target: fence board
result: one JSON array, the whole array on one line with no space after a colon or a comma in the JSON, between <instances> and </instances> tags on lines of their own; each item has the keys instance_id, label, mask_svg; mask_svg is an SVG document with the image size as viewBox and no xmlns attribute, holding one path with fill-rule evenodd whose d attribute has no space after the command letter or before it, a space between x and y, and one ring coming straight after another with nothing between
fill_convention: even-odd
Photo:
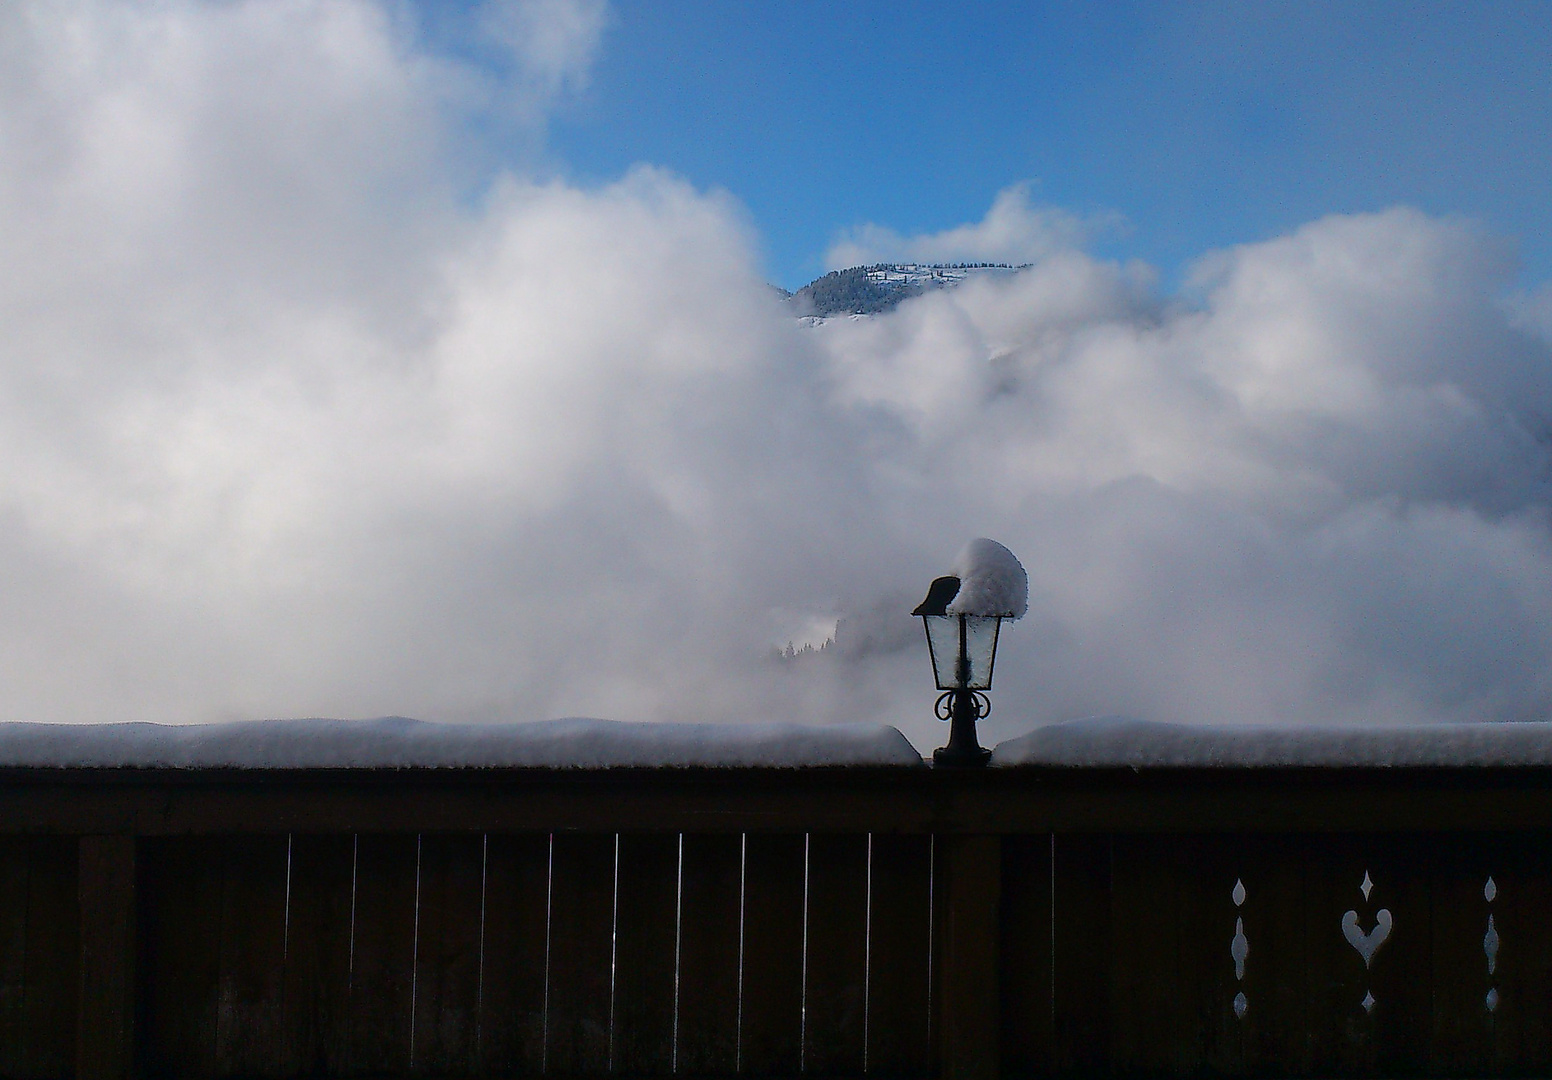
<instances>
[{"instance_id":1,"label":"fence board","mask_svg":"<svg viewBox=\"0 0 1552 1080\"><path fill-rule=\"evenodd\" d=\"M287 836L245 836L228 838L223 846L216 1018L215 1069L218 1074L261 1077L283 1075L285 1064L282 1048L284 963L286 951L288 840Z\"/></svg>"},{"instance_id":2,"label":"fence board","mask_svg":"<svg viewBox=\"0 0 1552 1080\"><path fill-rule=\"evenodd\" d=\"M679 1071L713 1075L734 1073L737 1062L742 841L739 835L685 834L684 845L677 1064Z\"/></svg>"},{"instance_id":3,"label":"fence board","mask_svg":"<svg viewBox=\"0 0 1552 1080\"><path fill-rule=\"evenodd\" d=\"M1385 907L1393 912L1394 926L1388 941L1375 956L1370 974L1374 995L1380 1001L1373 1013L1377 1066L1387 1072L1426 1073L1433 1057L1433 999L1436 988L1433 967L1433 909L1429 889L1438 872L1438 858L1444 846L1459 843L1456 837L1442 844L1395 836L1384 840L1367 839L1365 846L1371 848L1375 887L1367 904L1359 895L1357 909ZM1362 924L1366 929L1372 924L1364 917Z\"/></svg>"},{"instance_id":4,"label":"fence board","mask_svg":"<svg viewBox=\"0 0 1552 1080\"><path fill-rule=\"evenodd\" d=\"M283 1059L289 1075L339 1075L347 1070L352 946L352 907L357 841L353 834L331 836L296 834L291 841L291 893L287 934L283 1024Z\"/></svg>"},{"instance_id":5,"label":"fence board","mask_svg":"<svg viewBox=\"0 0 1552 1080\"><path fill-rule=\"evenodd\" d=\"M1001 1006L997 971L1000 949L997 934L1000 926L1002 847L1000 836L950 836L935 845L935 881L939 886L935 900L936 990L939 1022L938 1053L945 1080L993 1080L1002 1074L998 1042Z\"/></svg>"},{"instance_id":6,"label":"fence board","mask_svg":"<svg viewBox=\"0 0 1552 1080\"><path fill-rule=\"evenodd\" d=\"M1341 1076L1403 1070L1425 1066L1429 1054L1431 979L1427 961L1430 922L1425 880L1418 880L1419 865L1401 856L1399 839L1337 834L1327 837L1309 837L1301 844L1306 881L1306 971L1310 1007L1305 1018L1313 1068ZM1346 940L1342 926L1346 912L1352 911L1358 928L1365 934L1376 932L1380 910L1391 912L1392 928L1367 969L1360 953ZM1371 1013L1362 1006L1365 995L1372 993L1376 1003ZM1373 885L1367 898L1360 887L1367 873Z\"/></svg>"},{"instance_id":7,"label":"fence board","mask_svg":"<svg viewBox=\"0 0 1552 1080\"><path fill-rule=\"evenodd\" d=\"M77 847L79 960L75 1061L76 1080L128 1080L135 1067L137 1024L135 1016L138 930L137 923L137 837L120 834L80 836Z\"/></svg>"},{"instance_id":8,"label":"fence board","mask_svg":"<svg viewBox=\"0 0 1552 1080\"><path fill-rule=\"evenodd\" d=\"M1552 911L1552 876L1549 872L1547 853L1552 840L1546 833L1526 833L1500 841L1490 868L1498 893L1491 905L1500 935L1496 985L1500 995L1499 1008L1494 1015L1495 1067L1502 1073L1546 1074L1552 1067L1552 933L1549 929L1548 911Z\"/></svg>"},{"instance_id":9,"label":"fence board","mask_svg":"<svg viewBox=\"0 0 1552 1080\"><path fill-rule=\"evenodd\" d=\"M348 1070L355 1074L402 1072L409 1068L413 1002L412 993L415 941L415 908L417 873L417 837L413 835L360 834L356 854L353 950L348 1027Z\"/></svg>"},{"instance_id":10,"label":"fence board","mask_svg":"<svg viewBox=\"0 0 1552 1080\"><path fill-rule=\"evenodd\" d=\"M1054 933L1052 918L1052 837L1048 834L1010 836L1003 839L1000 972L1002 1009L1001 1054L1004 1069L1011 1075L1048 1075L1054 1067L1054 1012L1052 994L1052 949Z\"/></svg>"},{"instance_id":11,"label":"fence board","mask_svg":"<svg viewBox=\"0 0 1552 1080\"><path fill-rule=\"evenodd\" d=\"M564 1074L598 1073L608 1070L609 1057L615 837L607 834L558 834L554 836L546 1046L546 1071Z\"/></svg>"},{"instance_id":12,"label":"fence board","mask_svg":"<svg viewBox=\"0 0 1552 1080\"><path fill-rule=\"evenodd\" d=\"M0 1076L25 1078L63 1077L73 1074L75 1042L75 1010L78 982L76 845L66 838L0 838Z\"/></svg>"},{"instance_id":13,"label":"fence board","mask_svg":"<svg viewBox=\"0 0 1552 1080\"><path fill-rule=\"evenodd\" d=\"M1243 1028L1232 1007L1239 988L1234 971L1232 947L1238 909L1233 900L1240 846L1233 838L1197 835L1179 836L1171 856L1181 901L1176 914L1181 980L1191 985L1180 994L1185 1034L1177 1039L1177 1053L1171 1067L1177 1075L1188 1075L1206 1068L1215 1074L1228 1075L1243 1071Z\"/></svg>"},{"instance_id":14,"label":"fence board","mask_svg":"<svg viewBox=\"0 0 1552 1080\"><path fill-rule=\"evenodd\" d=\"M809 839L807 920L807 974L804 1061L807 1072L850 1074L863 1070L866 976L867 898L867 835L813 833Z\"/></svg>"},{"instance_id":15,"label":"fence board","mask_svg":"<svg viewBox=\"0 0 1552 1080\"><path fill-rule=\"evenodd\" d=\"M1177 1071L1177 1060L1182 1054L1181 1040L1196 1037L1182 1028L1193 1010L1180 996L1188 990L1188 980L1181 977L1182 948L1177 917L1182 902L1180 869L1171 855L1178 838L1143 838L1118 835L1112 842L1111 909L1110 935L1111 1065L1118 1074L1174 1075Z\"/></svg>"},{"instance_id":16,"label":"fence board","mask_svg":"<svg viewBox=\"0 0 1552 1080\"><path fill-rule=\"evenodd\" d=\"M616 1072L645 1075L669 1073L672 1069L674 1037L676 921L678 917L679 841L678 834L624 834L619 839L618 919L612 1053L612 1065Z\"/></svg>"},{"instance_id":17,"label":"fence board","mask_svg":"<svg viewBox=\"0 0 1552 1080\"><path fill-rule=\"evenodd\" d=\"M1431 1007L1431 1037L1430 1071L1462 1075L1494 1060L1493 1014L1486 1008L1486 994L1497 978L1490 978L1483 943L1489 915L1495 908L1483 895L1494 857L1492 838L1460 836L1436 847L1431 860L1431 880L1427 883L1431 910L1431 937L1427 943L1434 973Z\"/></svg>"},{"instance_id":18,"label":"fence board","mask_svg":"<svg viewBox=\"0 0 1552 1080\"><path fill-rule=\"evenodd\" d=\"M544 834L489 834L486 857L485 943L483 957L483 987L478 1037L481 1063L488 1073L538 1073L544 1065L544 1017L549 895L550 838Z\"/></svg>"},{"instance_id":19,"label":"fence board","mask_svg":"<svg viewBox=\"0 0 1552 1080\"><path fill-rule=\"evenodd\" d=\"M869 1074L906 1077L929 1075L932 1070L931 1012L932 876L930 836L877 834L872 837L871 866L871 910L866 1063Z\"/></svg>"},{"instance_id":20,"label":"fence board","mask_svg":"<svg viewBox=\"0 0 1552 1080\"><path fill-rule=\"evenodd\" d=\"M1307 854L1302 842L1293 838L1249 835L1233 837L1234 879L1244 886L1244 902L1234 908L1235 920L1242 920L1248 949L1244 978L1236 990L1246 995L1246 1012L1241 1022L1242 1069L1252 1074L1271 1077L1306 1074L1315 1067L1308 1035L1314 995L1322 992L1308 970L1309 899L1305 874ZM1223 959L1232 964L1226 949Z\"/></svg>"},{"instance_id":21,"label":"fence board","mask_svg":"<svg viewBox=\"0 0 1552 1080\"><path fill-rule=\"evenodd\" d=\"M740 1055L742 1071L753 1075L796 1074L801 1068L803 984L804 836L751 834L747 838L745 862L744 969Z\"/></svg>"},{"instance_id":22,"label":"fence board","mask_svg":"<svg viewBox=\"0 0 1552 1080\"><path fill-rule=\"evenodd\" d=\"M1111 841L1108 835L1055 835L1054 948L1054 1072L1059 1075L1107 1073L1110 1068L1111 1020L1110 1004L1111 966Z\"/></svg>"},{"instance_id":23,"label":"fence board","mask_svg":"<svg viewBox=\"0 0 1552 1080\"><path fill-rule=\"evenodd\" d=\"M81 990L80 966L79 847L71 838L37 837L28 839L27 933L23 980L26 987L20 1061L14 1075L29 1078L69 1077L75 1070L78 1000Z\"/></svg>"},{"instance_id":24,"label":"fence board","mask_svg":"<svg viewBox=\"0 0 1552 1080\"><path fill-rule=\"evenodd\" d=\"M215 1074L225 837L151 839L143 843L140 878L146 916L140 953L142 978L144 1072L204 1078Z\"/></svg>"},{"instance_id":25,"label":"fence board","mask_svg":"<svg viewBox=\"0 0 1552 1080\"><path fill-rule=\"evenodd\" d=\"M471 1073L478 1070L478 1041L484 854L483 834L426 834L421 837L419 906L415 979L414 1032L411 1060L413 1070L424 1073Z\"/></svg>"},{"instance_id":26,"label":"fence board","mask_svg":"<svg viewBox=\"0 0 1552 1080\"><path fill-rule=\"evenodd\" d=\"M0 838L0 1075L21 1075L26 1068L27 995L26 968L28 937L28 906L31 853L28 838Z\"/></svg>"}]
</instances>

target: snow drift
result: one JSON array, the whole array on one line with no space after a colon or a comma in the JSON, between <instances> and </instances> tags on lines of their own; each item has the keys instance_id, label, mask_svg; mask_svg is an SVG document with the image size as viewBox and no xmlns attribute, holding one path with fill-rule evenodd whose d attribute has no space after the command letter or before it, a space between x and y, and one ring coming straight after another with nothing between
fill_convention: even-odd
<instances>
[{"instance_id":1,"label":"snow drift","mask_svg":"<svg viewBox=\"0 0 1552 1080\"><path fill-rule=\"evenodd\" d=\"M1302 767L1552 766L1552 722L1446 724L1409 726L1261 728L1247 726L1166 724L1119 717L1106 717L1060 722L996 745L992 759L993 766L1050 766L1138 768L1223 766Z\"/></svg>"},{"instance_id":2,"label":"snow drift","mask_svg":"<svg viewBox=\"0 0 1552 1080\"><path fill-rule=\"evenodd\" d=\"M496 725L437 724L396 717L357 721L326 719L273 720L178 726L138 723L72 725L20 723L0 723L0 768L275 769L495 768L508 767L600 769L630 767L762 767L779 768L922 765L922 759L898 730L877 725L723 724L636 724L587 719Z\"/></svg>"}]
</instances>

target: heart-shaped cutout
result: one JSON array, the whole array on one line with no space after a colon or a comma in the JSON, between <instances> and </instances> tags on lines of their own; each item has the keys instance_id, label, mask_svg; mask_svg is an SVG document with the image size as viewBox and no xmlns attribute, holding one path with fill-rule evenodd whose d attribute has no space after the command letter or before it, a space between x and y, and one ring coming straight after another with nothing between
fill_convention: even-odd
<instances>
[{"instance_id":1,"label":"heart-shaped cutout","mask_svg":"<svg viewBox=\"0 0 1552 1080\"><path fill-rule=\"evenodd\" d=\"M1359 928L1358 917L1355 911L1349 910L1342 916L1342 927L1344 936L1348 942L1363 958L1366 968L1370 966L1374 955L1389 936L1393 923L1392 915L1388 909L1382 908L1376 914L1376 925L1366 933Z\"/></svg>"}]
</instances>

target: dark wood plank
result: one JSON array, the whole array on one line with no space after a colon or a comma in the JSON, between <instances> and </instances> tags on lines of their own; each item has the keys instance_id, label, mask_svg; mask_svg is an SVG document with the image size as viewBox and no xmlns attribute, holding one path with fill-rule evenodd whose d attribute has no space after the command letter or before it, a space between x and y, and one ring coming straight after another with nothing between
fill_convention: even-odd
<instances>
[{"instance_id":1,"label":"dark wood plank","mask_svg":"<svg viewBox=\"0 0 1552 1080\"><path fill-rule=\"evenodd\" d=\"M1240 1035L1231 1004L1236 991L1231 951L1237 921L1231 893L1236 876L1227 864L1227 847L1222 839L1189 834L1114 836L1112 844L1110 935L1112 1069L1123 1075L1185 1076L1200 1073L1234 1074L1240 1070Z\"/></svg>"},{"instance_id":2,"label":"dark wood plank","mask_svg":"<svg viewBox=\"0 0 1552 1080\"><path fill-rule=\"evenodd\" d=\"M1389 907L1378 894L1366 900L1358 888L1366 872L1373 872L1371 853L1364 838L1339 834L1301 838L1300 852L1306 883L1305 923L1307 998L1305 1038L1310 1046L1308 1068L1326 1075L1351 1076L1372 1073L1377 1061L1373 1019L1360 1004L1372 987L1371 976L1358 953L1343 939L1342 920L1346 911L1353 910L1365 932L1374 929L1378 909ZM1382 952L1395 948L1393 938L1382 947ZM1377 956L1376 963L1390 957Z\"/></svg>"},{"instance_id":3,"label":"dark wood plank","mask_svg":"<svg viewBox=\"0 0 1552 1080\"><path fill-rule=\"evenodd\" d=\"M132 835L80 837L78 852L80 975L77 1021L76 1076L82 1080L116 1080L130 1076L134 1066L135 1025L137 841Z\"/></svg>"},{"instance_id":4,"label":"dark wood plank","mask_svg":"<svg viewBox=\"0 0 1552 1080\"><path fill-rule=\"evenodd\" d=\"M286 1064L282 1034L284 971L288 944L286 935L289 837L283 836L235 836L222 840L224 861L220 911L220 964L217 991L215 1066L220 1075L262 1077L285 1075Z\"/></svg>"},{"instance_id":5,"label":"dark wood plank","mask_svg":"<svg viewBox=\"0 0 1552 1080\"><path fill-rule=\"evenodd\" d=\"M937 838L935 877L937 885L936 940L938 1013L941 1027L938 1046L941 1074L952 1080L988 1080L1001 1074L997 1040L1001 1028L998 975L1002 853L1000 836L954 836Z\"/></svg>"},{"instance_id":6,"label":"dark wood plank","mask_svg":"<svg viewBox=\"0 0 1552 1080\"><path fill-rule=\"evenodd\" d=\"M1111 841L1109 835L1057 834L1055 838L1054 953L1054 1072L1058 1075L1092 1075L1109 1072L1111 1037L1110 999L1111 927Z\"/></svg>"},{"instance_id":7,"label":"dark wood plank","mask_svg":"<svg viewBox=\"0 0 1552 1080\"><path fill-rule=\"evenodd\" d=\"M1376 956L1370 973L1374 996L1381 1001L1374 1011L1378 1065L1384 1072L1417 1074L1426 1071L1433 1056L1433 1001L1436 989L1433 966L1432 889L1437 876L1437 862L1445 848L1440 839L1405 835L1372 840L1375 887L1369 905L1386 907L1393 912L1394 927L1389 939ZM1365 928L1371 925L1367 917L1361 921Z\"/></svg>"},{"instance_id":8,"label":"dark wood plank","mask_svg":"<svg viewBox=\"0 0 1552 1080\"><path fill-rule=\"evenodd\" d=\"M1237 927L1242 922L1248 950L1243 977L1236 991L1246 994L1246 1013L1240 1021L1242 1068L1252 1075L1273 1077L1307 1074L1314 1068L1308 1035L1312 997L1324 993L1309 972L1306 942L1310 905L1306 890L1306 850L1297 838L1250 833L1236 839L1232 863L1236 881L1244 885L1243 902L1233 908ZM1224 954L1223 963L1232 965L1232 955Z\"/></svg>"},{"instance_id":9,"label":"dark wood plank","mask_svg":"<svg viewBox=\"0 0 1552 1080\"><path fill-rule=\"evenodd\" d=\"M412 996L415 938L417 835L362 834L358 837L348 1045L349 1068L353 1073L402 1072L409 1068L413 1002Z\"/></svg>"},{"instance_id":10,"label":"dark wood plank","mask_svg":"<svg viewBox=\"0 0 1552 1080\"><path fill-rule=\"evenodd\" d=\"M0 791L0 831L78 835L132 829L144 836L277 832L547 830L554 827L609 832L627 823L634 830L715 832L856 830L949 833L1215 832L1226 828L1266 833L1311 834L1346 828L1388 833L1436 830L1510 832L1552 819L1552 775L1544 768L1212 768L1019 768L951 771L915 768L548 770L7 770Z\"/></svg>"},{"instance_id":11,"label":"dark wood plank","mask_svg":"<svg viewBox=\"0 0 1552 1080\"><path fill-rule=\"evenodd\" d=\"M1498 845L1492 837L1469 835L1440 837L1433 850L1429 894L1431 909L1431 939L1428 943L1434 973L1429 1071L1439 1076L1494 1073L1494 1013L1488 1011L1486 995L1497 984L1496 972L1490 977L1483 942L1492 915L1495 931L1502 937L1495 908L1484 895Z\"/></svg>"},{"instance_id":12,"label":"dark wood plank","mask_svg":"<svg viewBox=\"0 0 1552 1080\"><path fill-rule=\"evenodd\" d=\"M736 835L685 834L684 839L683 884L681 929L677 1066L679 1072L706 1075L730 1075L737 1066L742 838Z\"/></svg>"},{"instance_id":13,"label":"dark wood plank","mask_svg":"<svg viewBox=\"0 0 1552 1080\"><path fill-rule=\"evenodd\" d=\"M27 839L18 837L0 837L0 1076L21 1076L27 1071L26 961L27 957L30 845Z\"/></svg>"},{"instance_id":14,"label":"dark wood plank","mask_svg":"<svg viewBox=\"0 0 1552 1080\"><path fill-rule=\"evenodd\" d=\"M1428 894L1434 845L1402 836L1340 835L1308 838L1305 842L1309 902L1307 940L1311 1000L1308 1037L1312 1046L1311 1068L1334 1074L1415 1073L1425 1069L1431 1054L1432 1027L1431 906ZM1360 954L1343 936L1342 923L1346 912L1353 911L1360 932L1374 933L1381 909L1391 913L1392 929L1366 969ZM1366 898L1359 887L1367 872L1374 886ZM1368 992L1376 999L1373 1011L1366 1011L1361 1003Z\"/></svg>"},{"instance_id":15,"label":"dark wood plank","mask_svg":"<svg viewBox=\"0 0 1552 1080\"><path fill-rule=\"evenodd\" d=\"M1177 1051L1172 1067L1178 1075L1193 1075L1205 1070L1222 1076L1244 1073L1243 1024L1234 1012L1233 1001L1241 986L1235 977L1233 948L1236 920L1242 917L1233 897L1240 870L1241 837L1192 835L1179 836L1169 847L1172 872L1177 879L1180 902L1176 920L1181 981L1188 987L1179 1004L1185 1030L1174 1038Z\"/></svg>"},{"instance_id":16,"label":"dark wood plank","mask_svg":"<svg viewBox=\"0 0 1552 1080\"><path fill-rule=\"evenodd\" d=\"M21 1067L15 1075L40 1079L72 1076L75 1071L77 1051L77 1014L81 989L80 962L79 850L74 838L44 837L28 839L27 935L24 980L26 987ZM120 910L125 932L133 933L133 913ZM134 877L121 861L120 872ZM133 972L125 971L124 977L128 985ZM132 1000L125 1007L132 1005L133 986L126 986ZM127 853L119 849L120 860ZM132 939L124 947L133 948Z\"/></svg>"},{"instance_id":17,"label":"dark wood plank","mask_svg":"<svg viewBox=\"0 0 1552 1080\"><path fill-rule=\"evenodd\" d=\"M802 1049L804 871L804 836L750 833L746 846L743 949L744 969L740 1049L741 1071L754 1075L790 1075L800 1071Z\"/></svg>"},{"instance_id":18,"label":"dark wood plank","mask_svg":"<svg viewBox=\"0 0 1552 1080\"><path fill-rule=\"evenodd\" d=\"M420 887L412 1065L417 1073L462 1074L479 1071L478 1040L485 838L480 834L425 834L421 840Z\"/></svg>"},{"instance_id":19,"label":"dark wood plank","mask_svg":"<svg viewBox=\"0 0 1552 1080\"><path fill-rule=\"evenodd\" d=\"M608 1070L609 1062L615 842L614 834L558 834L554 837L551 894L548 1003L546 1041L546 1071L564 1074L600 1073Z\"/></svg>"},{"instance_id":20,"label":"dark wood plank","mask_svg":"<svg viewBox=\"0 0 1552 1080\"><path fill-rule=\"evenodd\" d=\"M1312 915L1324 920L1323 933L1341 959L1331 966L1344 972L1334 1004L1342 1023L1338 1031L1338 1050L1331 1068L1347 1072L1415 1073L1424 1070L1430 1057L1432 1028L1431 911L1429 892L1434 846L1413 844L1405 837L1359 835L1311 841L1312 869L1324 882ZM1347 910L1355 913L1360 931L1374 933L1382 910L1392 913L1392 929L1366 969L1359 953L1343 936L1341 924ZM1359 885L1367 872L1374 887L1366 898ZM1370 1012L1360 1006L1365 993L1372 993L1376 1003Z\"/></svg>"},{"instance_id":21,"label":"dark wood plank","mask_svg":"<svg viewBox=\"0 0 1552 1080\"><path fill-rule=\"evenodd\" d=\"M932 838L919 835L876 834L871 838L869 961L866 1072L882 1076L915 1077L929 1075L933 1069L931 1032Z\"/></svg>"},{"instance_id":22,"label":"dark wood plank","mask_svg":"<svg viewBox=\"0 0 1552 1080\"><path fill-rule=\"evenodd\" d=\"M1110 935L1111 1007L1111 1066L1121 1075L1173 1075L1179 1073L1180 1040L1192 1034L1182 1030L1188 1011L1180 997L1189 990L1181 974L1181 946L1177 916L1182 902L1178 866L1170 856L1175 837L1119 836L1112 840Z\"/></svg>"},{"instance_id":23,"label":"dark wood plank","mask_svg":"<svg viewBox=\"0 0 1552 1080\"><path fill-rule=\"evenodd\" d=\"M142 944L140 950L144 1004L139 1044L144 1054L142 1071L152 1074L204 1077L216 1074L216 1041L224 858L223 837L154 839L142 842ZM82 953L84 966L90 954L86 903L86 864L83 839L82 879L83 883ZM83 1038L94 1025L83 1012L81 1023Z\"/></svg>"},{"instance_id":24,"label":"dark wood plank","mask_svg":"<svg viewBox=\"0 0 1552 1080\"><path fill-rule=\"evenodd\" d=\"M544 1066L544 1016L549 894L550 836L542 834L490 834L486 856L485 934L479 1039L481 1059L487 1072L499 1074L537 1074Z\"/></svg>"},{"instance_id":25,"label":"dark wood plank","mask_svg":"<svg viewBox=\"0 0 1552 1080\"><path fill-rule=\"evenodd\" d=\"M1003 846L1000 973L1002 1005L1001 1054L1003 1068L1012 1076L1048 1076L1054 1068L1054 1012L1052 996L1052 838L1050 833L1004 837Z\"/></svg>"},{"instance_id":26,"label":"dark wood plank","mask_svg":"<svg viewBox=\"0 0 1552 1080\"><path fill-rule=\"evenodd\" d=\"M284 1039L286 1070L291 1075L340 1075L348 1070L348 1025L350 998L352 908L356 847L354 835L294 835L291 847L291 895L286 947L284 1002Z\"/></svg>"},{"instance_id":27,"label":"dark wood plank","mask_svg":"<svg viewBox=\"0 0 1552 1080\"><path fill-rule=\"evenodd\" d=\"M863 1071L866 976L867 907L867 834L838 834L816 833L809 836L807 920L807 971L804 1064L805 1070L823 1074L854 1074Z\"/></svg>"},{"instance_id":28,"label":"dark wood plank","mask_svg":"<svg viewBox=\"0 0 1552 1080\"><path fill-rule=\"evenodd\" d=\"M1552 1070L1552 922L1547 917L1552 908L1552 868L1547 853L1552 850L1552 837L1543 832L1524 832L1504 837L1496 847L1489 866L1497 891L1491 906L1501 939L1494 984L1499 993L1499 1005L1492 1017L1495 1071L1499 1074L1545 1075Z\"/></svg>"},{"instance_id":29,"label":"dark wood plank","mask_svg":"<svg viewBox=\"0 0 1552 1080\"><path fill-rule=\"evenodd\" d=\"M678 917L680 840L676 833L640 834L625 833L619 839L618 912L611 1063L614 1071L634 1075L663 1074L673 1070L676 976L676 926Z\"/></svg>"},{"instance_id":30,"label":"dark wood plank","mask_svg":"<svg viewBox=\"0 0 1552 1080\"><path fill-rule=\"evenodd\" d=\"M8 770L0 792L0 830L77 835L133 827L141 836L294 831L545 830L552 826L610 832L623 822L641 831L858 830L952 833L1083 832L1210 832L1229 828L1270 833L1318 833L1349 826L1377 833L1428 831L1515 831L1552 818L1552 779L1544 769L1281 769L1214 767L1198 769L998 769L951 777L948 770L907 768L791 770L761 769L511 770L295 771L272 772Z\"/></svg>"}]
</instances>

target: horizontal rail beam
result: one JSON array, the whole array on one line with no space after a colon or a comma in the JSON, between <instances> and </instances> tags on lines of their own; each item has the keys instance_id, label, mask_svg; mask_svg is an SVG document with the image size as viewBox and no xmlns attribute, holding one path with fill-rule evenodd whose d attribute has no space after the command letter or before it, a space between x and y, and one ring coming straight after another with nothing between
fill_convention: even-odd
<instances>
[{"instance_id":1,"label":"horizontal rail beam","mask_svg":"<svg viewBox=\"0 0 1552 1080\"><path fill-rule=\"evenodd\" d=\"M629 831L754 832L833 831L1000 835L1037 832L1506 831L1552 826L1552 769L1518 769L1046 769L674 769L605 771L485 770L298 771L12 770L0 774L0 833L82 835L120 832L146 836L241 833L375 831Z\"/></svg>"}]
</instances>

